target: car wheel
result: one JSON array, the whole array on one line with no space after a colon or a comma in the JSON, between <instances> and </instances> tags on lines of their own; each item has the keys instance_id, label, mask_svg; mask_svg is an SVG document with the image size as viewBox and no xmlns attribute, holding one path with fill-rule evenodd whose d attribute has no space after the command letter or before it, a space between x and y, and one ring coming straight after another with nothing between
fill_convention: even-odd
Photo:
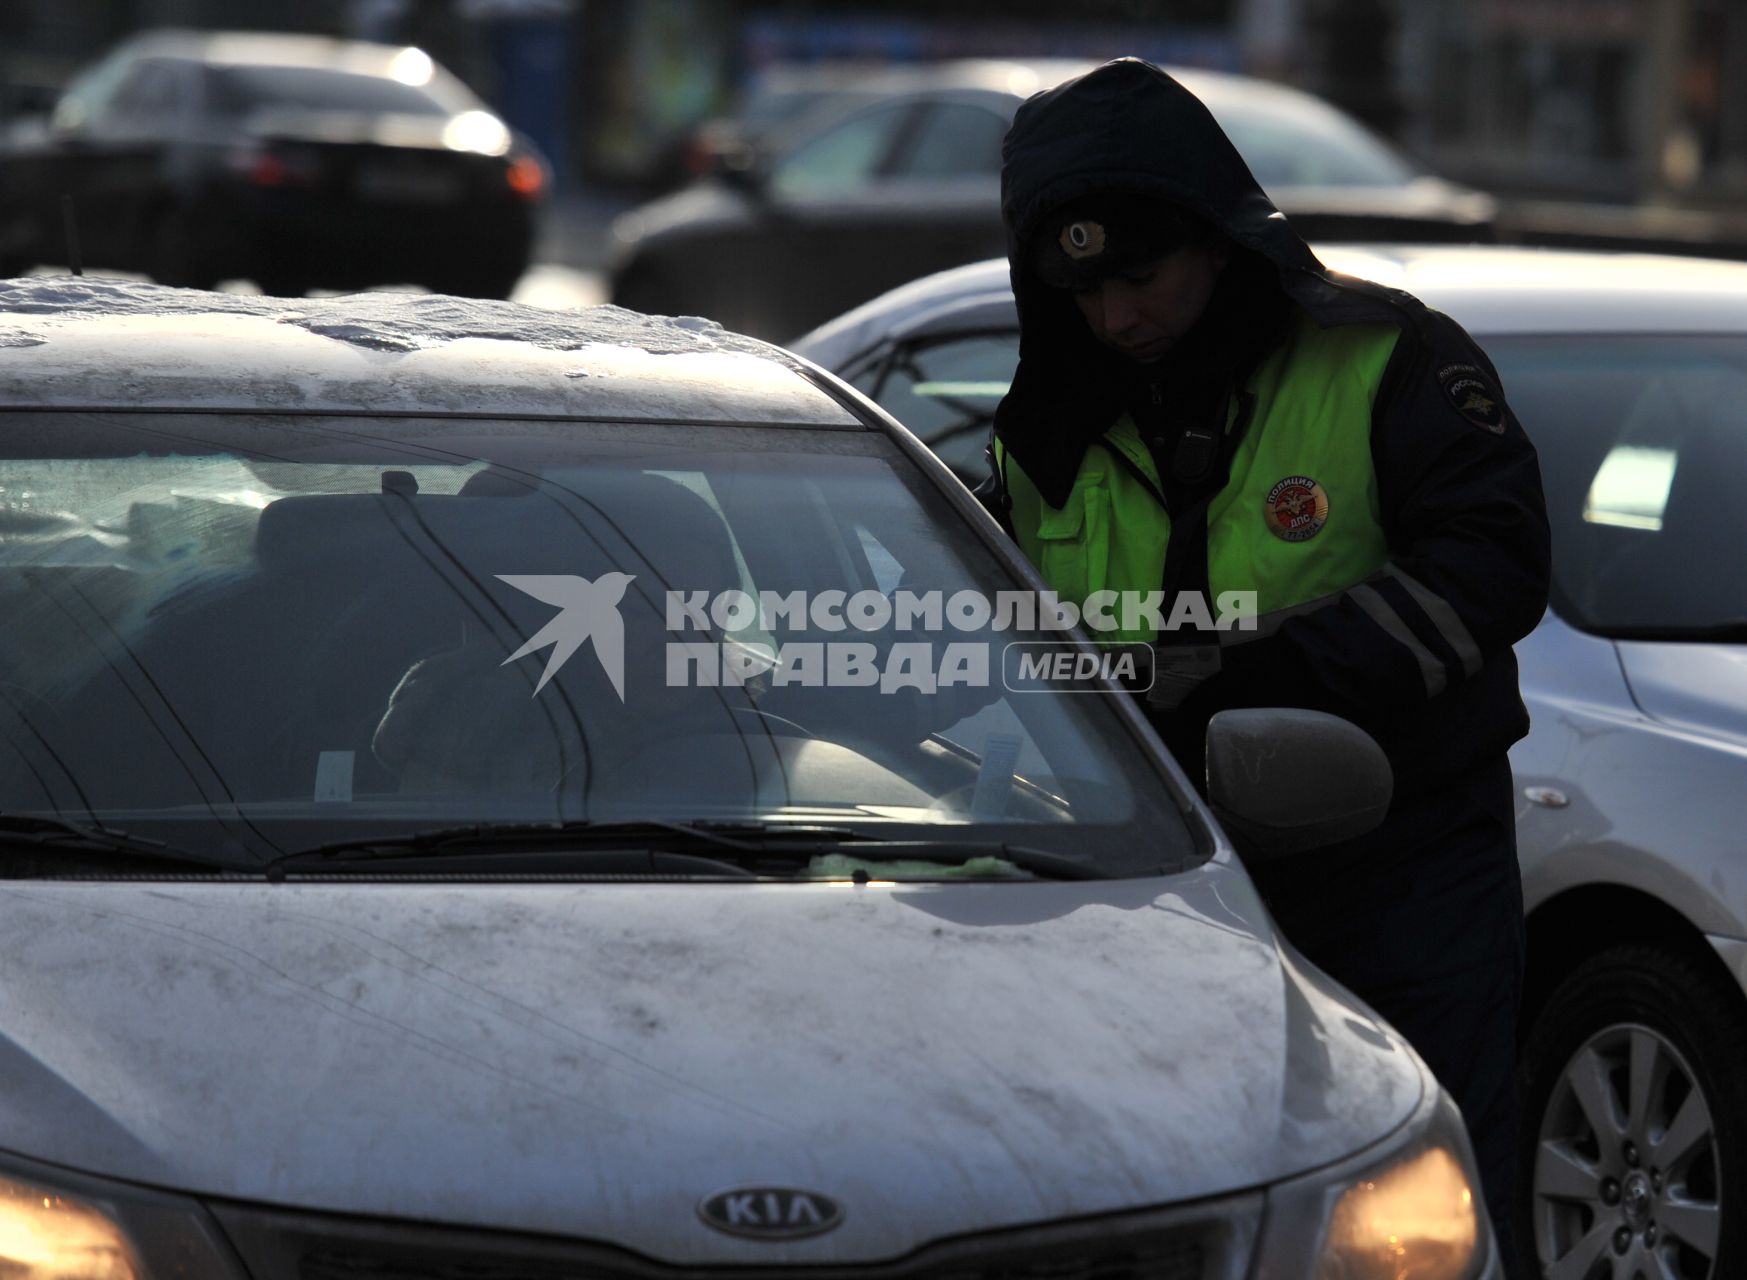
<instances>
[{"instance_id":1,"label":"car wheel","mask_svg":"<svg viewBox=\"0 0 1747 1280\"><path fill-rule=\"evenodd\" d=\"M150 274L158 284L211 290L217 284L217 273L206 260L206 254L184 221L173 212L164 212L153 225L149 258Z\"/></svg>"},{"instance_id":2,"label":"car wheel","mask_svg":"<svg viewBox=\"0 0 1747 1280\"><path fill-rule=\"evenodd\" d=\"M1620 947L1585 961L1554 990L1526 1038L1523 1056L1525 1127L1521 1182L1526 1219L1521 1241L1530 1273L1577 1277L1655 1277L1659 1280L1723 1280L1747 1266L1747 1081L1739 1066L1747 1057L1747 1020L1741 1016L1739 992L1726 978L1690 958L1651 947Z\"/></svg>"}]
</instances>

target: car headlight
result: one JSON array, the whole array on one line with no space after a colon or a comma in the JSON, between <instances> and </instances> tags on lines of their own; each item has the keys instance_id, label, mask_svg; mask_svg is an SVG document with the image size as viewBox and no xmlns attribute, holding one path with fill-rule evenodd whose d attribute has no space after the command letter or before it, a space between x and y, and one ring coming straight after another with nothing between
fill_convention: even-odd
<instances>
[{"instance_id":1,"label":"car headlight","mask_svg":"<svg viewBox=\"0 0 1747 1280\"><path fill-rule=\"evenodd\" d=\"M44 1188L0 1177L0 1273L26 1280L139 1280L140 1273L131 1245L115 1223L91 1206Z\"/></svg>"},{"instance_id":2,"label":"car headlight","mask_svg":"<svg viewBox=\"0 0 1747 1280\"><path fill-rule=\"evenodd\" d=\"M229 1246L201 1206L181 1198L108 1183L0 1155L0 1276L10 1280L155 1280L172 1276L190 1280L238 1280L240 1272Z\"/></svg>"},{"instance_id":3,"label":"car headlight","mask_svg":"<svg viewBox=\"0 0 1747 1280\"><path fill-rule=\"evenodd\" d=\"M1258 1274L1312 1280L1477 1280L1495 1274L1495 1252L1464 1125L1451 1099L1433 1085L1411 1119L1380 1145L1331 1168L1271 1187Z\"/></svg>"},{"instance_id":4,"label":"car headlight","mask_svg":"<svg viewBox=\"0 0 1747 1280\"><path fill-rule=\"evenodd\" d=\"M1359 1179L1344 1191L1331 1214L1316 1275L1318 1280L1397 1280L1471 1280L1484 1256L1474 1187L1459 1158L1444 1145L1426 1145L1376 1173Z\"/></svg>"}]
</instances>

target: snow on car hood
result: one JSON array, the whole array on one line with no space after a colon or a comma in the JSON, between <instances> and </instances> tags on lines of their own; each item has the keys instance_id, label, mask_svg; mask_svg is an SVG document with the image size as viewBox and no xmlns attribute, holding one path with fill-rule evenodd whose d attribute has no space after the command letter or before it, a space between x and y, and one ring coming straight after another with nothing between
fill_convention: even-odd
<instances>
[{"instance_id":1,"label":"snow on car hood","mask_svg":"<svg viewBox=\"0 0 1747 1280\"><path fill-rule=\"evenodd\" d=\"M1422 1068L1391 1030L1280 948L1246 876L1219 861L1168 879L1072 883L863 885L351 885L14 883L1 892L0 1146L47 1162L156 1186L257 1203L606 1240L675 1262L823 1262L891 1257L942 1235L1160 1204L1264 1183L1355 1151L1399 1125L1422 1095ZM777 1244L728 1238L699 1220L698 1202L727 1188L776 1184L827 1194L845 1207L844 1225L823 1237Z\"/></svg>"}]
</instances>

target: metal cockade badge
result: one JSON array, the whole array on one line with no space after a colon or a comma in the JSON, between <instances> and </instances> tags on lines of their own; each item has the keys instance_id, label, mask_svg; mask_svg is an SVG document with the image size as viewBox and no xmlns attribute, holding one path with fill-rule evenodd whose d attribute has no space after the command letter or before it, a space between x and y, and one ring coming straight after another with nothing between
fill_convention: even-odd
<instances>
[{"instance_id":1,"label":"metal cockade badge","mask_svg":"<svg viewBox=\"0 0 1747 1280\"><path fill-rule=\"evenodd\" d=\"M1096 221L1081 219L1073 222L1064 227L1059 237L1060 246L1071 259L1079 260L1103 253L1106 243L1106 233L1104 227Z\"/></svg>"}]
</instances>

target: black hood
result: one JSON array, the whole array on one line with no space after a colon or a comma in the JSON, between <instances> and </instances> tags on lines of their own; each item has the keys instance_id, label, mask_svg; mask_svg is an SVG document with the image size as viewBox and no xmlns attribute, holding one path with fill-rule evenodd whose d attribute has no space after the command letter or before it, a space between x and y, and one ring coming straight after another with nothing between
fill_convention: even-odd
<instances>
[{"instance_id":1,"label":"black hood","mask_svg":"<svg viewBox=\"0 0 1747 1280\"><path fill-rule=\"evenodd\" d=\"M1163 71L1141 60L1125 57L1030 99L1020 108L1003 146L1002 202L1013 288L1020 320L1020 359L1011 390L996 411L996 433L1049 503L1063 504L1084 452L1135 400L1137 380L1172 382L1171 404L1223 405L1232 380L1273 341L1288 298L1307 303L1328 284L1320 263L1261 189L1242 158L1200 100ZM1098 343L1066 292L1043 285L1030 265L1031 240L1046 217L1066 203L1096 192L1132 193L1179 205L1217 229L1232 245L1230 262L1206 314L1163 367L1142 368Z\"/></svg>"}]
</instances>

